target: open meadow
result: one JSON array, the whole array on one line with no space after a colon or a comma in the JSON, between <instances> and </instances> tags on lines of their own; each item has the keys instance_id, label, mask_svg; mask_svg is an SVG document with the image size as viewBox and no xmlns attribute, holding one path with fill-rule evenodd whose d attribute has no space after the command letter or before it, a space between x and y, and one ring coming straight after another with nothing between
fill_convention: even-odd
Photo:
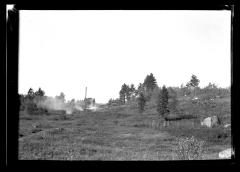
<instances>
[{"instance_id":1,"label":"open meadow","mask_svg":"<svg viewBox=\"0 0 240 172\"><path fill-rule=\"evenodd\" d=\"M136 107L128 105L116 106L110 106L104 105L96 111L82 111L74 112L69 115L59 111L46 112L39 115L35 115L29 114L25 111L20 111L19 130L19 159L54 160L180 160L184 158L179 157L179 139L189 137L193 137L199 141L204 141L201 159L218 159L218 153L221 151L231 147L231 127L223 128L224 125L231 122L230 102L230 98L214 99L216 105L206 111L199 102L187 101L181 101L182 112L180 120L170 122L169 126L163 126L163 121L159 116L153 105L147 104L144 113L139 113ZM221 114L222 124L212 128L199 125L202 119L217 111L218 105L221 106ZM195 117L184 118L184 116L193 116Z\"/></svg>"},{"instance_id":2,"label":"open meadow","mask_svg":"<svg viewBox=\"0 0 240 172\"><path fill-rule=\"evenodd\" d=\"M233 42L231 38L233 31L231 24L235 20L233 13L234 5L220 5L223 10L219 10L220 6L213 10L188 10L133 10L129 9L113 10L28 10L21 10L20 22L16 24L16 35L13 40L21 40L21 46L15 46L15 42L8 42L8 47L12 47L18 52L12 57L19 57L12 70L8 67L8 71L19 71L19 74L13 75L7 80L9 87L6 95L14 98L7 98L7 113L15 110L20 113L13 112L8 118L18 115L18 160L43 160L82 161L89 160L112 161L161 161L235 159L235 148L232 143L232 124L231 101L233 82L232 66L233 62L232 47ZM7 151L14 151L11 146L7 146ZM10 30L8 34L12 33L11 22L9 22ZM16 98L14 90L19 90ZM8 100L13 100L14 106ZM13 124L9 119L7 124ZM19 83L15 88L14 83ZM6 53L11 55L13 51Z\"/></svg>"}]
</instances>

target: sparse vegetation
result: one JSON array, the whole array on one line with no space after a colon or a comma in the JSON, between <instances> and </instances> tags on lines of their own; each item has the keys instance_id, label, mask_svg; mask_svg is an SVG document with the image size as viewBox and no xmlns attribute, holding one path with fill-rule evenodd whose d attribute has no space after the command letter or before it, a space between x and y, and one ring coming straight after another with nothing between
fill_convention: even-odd
<instances>
[{"instance_id":1,"label":"sparse vegetation","mask_svg":"<svg viewBox=\"0 0 240 172\"><path fill-rule=\"evenodd\" d=\"M19 152L19 159L43 159L66 160L169 160L202 159L214 159L218 158L218 152L227 147L231 146L231 128L223 128L224 124L231 123L230 94L230 88L218 88L215 84L210 84L204 88L198 88L199 81L196 76L193 84L187 84L188 86L161 88L157 86L154 76L151 74L145 78L144 82L139 84L136 90L133 84L123 84L118 99L110 99L108 103L102 106L96 111L82 111L83 103L78 100L73 100L66 102L64 92L54 98L47 97L41 87L35 92L31 88L26 95L19 95L20 105ZM219 125L212 128L208 128L200 125L201 120L212 115L218 116ZM169 125L163 127L162 121L169 120ZM66 114L66 108L72 109L71 115ZM190 85L194 86L195 91L193 97Z\"/></svg>"},{"instance_id":2,"label":"sparse vegetation","mask_svg":"<svg viewBox=\"0 0 240 172\"><path fill-rule=\"evenodd\" d=\"M192 136L191 138L180 138L178 142L178 146L177 153L179 159L182 160L201 160L203 159L204 147L203 149L204 143L204 142L196 139Z\"/></svg>"}]
</instances>

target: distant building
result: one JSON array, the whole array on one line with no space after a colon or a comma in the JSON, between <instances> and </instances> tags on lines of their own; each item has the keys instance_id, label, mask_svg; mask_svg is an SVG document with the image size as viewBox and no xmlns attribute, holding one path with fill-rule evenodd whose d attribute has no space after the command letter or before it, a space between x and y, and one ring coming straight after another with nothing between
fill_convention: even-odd
<instances>
[{"instance_id":1,"label":"distant building","mask_svg":"<svg viewBox=\"0 0 240 172\"><path fill-rule=\"evenodd\" d=\"M85 98L85 100L84 101L86 106L89 107L95 106L95 99L93 98Z\"/></svg>"}]
</instances>

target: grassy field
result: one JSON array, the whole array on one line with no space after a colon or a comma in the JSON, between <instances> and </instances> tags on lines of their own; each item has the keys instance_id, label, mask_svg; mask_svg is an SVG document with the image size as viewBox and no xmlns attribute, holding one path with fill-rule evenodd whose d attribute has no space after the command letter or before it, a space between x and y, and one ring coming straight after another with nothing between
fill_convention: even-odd
<instances>
[{"instance_id":1,"label":"grassy field","mask_svg":"<svg viewBox=\"0 0 240 172\"><path fill-rule=\"evenodd\" d=\"M124 106L120 107L104 108L95 112L76 112L71 115L59 114L49 113L51 114L32 115L24 112L20 112L19 139L19 159L62 160L178 160L177 152L178 139L193 136L205 142L204 147L205 151L203 155L203 159L218 159L218 153L227 148L231 147L231 129L227 129L221 126L213 128L207 128L200 125L200 118L189 119L185 119L173 122L167 127L162 127L162 121L158 116L156 111L149 106L144 113L140 114L136 108ZM228 123L231 117L229 99L227 100L220 100L219 103L228 103L226 106L227 110L222 112L224 123ZM200 108L198 113L202 112Z\"/></svg>"}]
</instances>

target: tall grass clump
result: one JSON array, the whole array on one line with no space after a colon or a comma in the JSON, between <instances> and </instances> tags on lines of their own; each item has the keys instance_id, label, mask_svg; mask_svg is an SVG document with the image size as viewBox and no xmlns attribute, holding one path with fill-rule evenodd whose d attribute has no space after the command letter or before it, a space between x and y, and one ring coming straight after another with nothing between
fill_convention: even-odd
<instances>
[{"instance_id":1,"label":"tall grass clump","mask_svg":"<svg viewBox=\"0 0 240 172\"><path fill-rule=\"evenodd\" d=\"M180 138L178 142L177 152L177 156L179 160L199 160L203 159L204 147L204 141L200 141L198 140L193 136L190 138Z\"/></svg>"}]
</instances>

